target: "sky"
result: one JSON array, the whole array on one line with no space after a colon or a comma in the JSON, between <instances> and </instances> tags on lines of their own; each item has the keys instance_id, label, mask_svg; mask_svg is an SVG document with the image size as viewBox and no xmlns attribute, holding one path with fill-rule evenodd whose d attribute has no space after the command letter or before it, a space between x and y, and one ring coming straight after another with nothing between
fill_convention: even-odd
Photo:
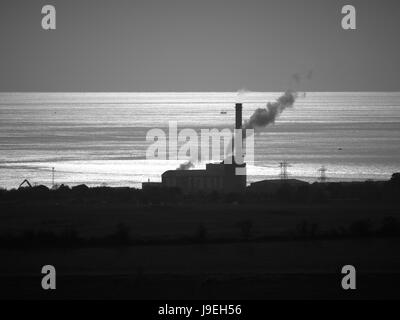
<instances>
[{"instance_id":1,"label":"sky","mask_svg":"<svg viewBox=\"0 0 400 320\"><path fill-rule=\"evenodd\" d=\"M313 91L400 91L399 33L400 29L400 2L392 0L240 0L90 0L74 1L46 0L1 0L0 5L0 91L63 91L141 92L162 91L176 92L195 91L234 91L245 88L254 91L283 91L291 85L293 73L305 74L312 69L312 79L301 82L302 90ZM46 31L41 28L41 7L46 4L54 4L57 14L57 30ZM354 5L357 11L357 30L342 30L341 25L341 7L346 4Z\"/></svg>"}]
</instances>

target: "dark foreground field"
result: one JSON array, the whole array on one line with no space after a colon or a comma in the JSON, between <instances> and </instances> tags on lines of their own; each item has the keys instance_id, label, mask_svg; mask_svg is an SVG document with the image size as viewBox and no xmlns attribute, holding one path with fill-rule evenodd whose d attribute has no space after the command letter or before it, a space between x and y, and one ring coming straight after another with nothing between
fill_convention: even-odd
<instances>
[{"instance_id":1,"label":"dark foreground field","mask_svg":"<svg viewBox=\"0 0 400 320\"><path fill-rule=\"evenodd\" d=\"M338 286L341 280L336 274L268 274L258 277L235 277L223 280L212 280L202 283L199 276L152 276L145 280L138 281L136 277L123 275L107 276L58 276L59 285L56 291L43 291L38 285L40 278L22 276L1 278L2 288L0 299L94 299L175 300L209 299L242 300L279 300L283 299L298 300L316 300L335 299L346 300L363 299L386 300L399 299L400 274L370 274L358 276L359 285L356 291L345 291Z\"/></svg>"},{"instance_id":2,"label":"dark foreground field","mask_svg":"<svg viewBox=\"0 0 400 320\"><path fill-rule=\"evenodd\" d=\"M400 240L386 239L359 240L299 241L294 242L246 243L199 245L147 246L138 246L119 248L96 248L28 251L2 250L1 282L0 298L71 298L88 299L92 298L111 299L119 298L152 299L286 299L375 298L373 299L399 298L400 278ZM45 293L41 288L41 267L45 264L53 264L57 270L57 290ZM357 290L350 292L341 289L341 267L347 264L353 264L357 270Z\"/></svg>"},{"instance_id":3,"label":"dark foreground field","mask_svg":"<svg viewBox=\"0 0 400 320\"><path fill-rule=\"evenodd\" d=\"M131 298L136 299L307 299L379 299L400 299L400 213L396 191L391 190L390 199L377 198L365 199L352 192L350 197L325 197L316 201L300 201L296 198L288 199L250 195L237 201L230 198L202 197L191 199L171 194L168 199L157 197L155 202L137 191L124 191L122 197L117 190L103 189L94 193L89 190L75 194L46 191L35 197L27 190L5 193L0 199L0 298L49 299ZM48 264L54 265L57 271L57 290L47 292L41 289L41 267ZM341 267L351 264L357 269L357 291L346 291L341 288Z\"/></svg>"}]
</instances>

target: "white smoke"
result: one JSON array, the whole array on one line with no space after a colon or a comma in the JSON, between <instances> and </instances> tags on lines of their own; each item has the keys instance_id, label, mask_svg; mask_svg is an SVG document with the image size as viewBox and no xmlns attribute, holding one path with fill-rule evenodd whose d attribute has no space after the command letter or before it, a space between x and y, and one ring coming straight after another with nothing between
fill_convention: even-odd
<instances>
[{"instance_id":1,"label":"white smoke","mask_svg":"<svg viewBox=\"0 0 400 320\"><path fill-rule=\"evenodd\" d=\"M247 88L242 88L238 90L236 96L236 103L240 103L244 102L244 99L247 94L251 93L251 91L246 89Z\"/></svg>"},{"instance_id":2,"label":"white smoke","mask_svg":"<svg viewBox=\"0 0 400 320\"><path fill-rule=\"evenodd\" d=\"M179 170L189 170L189 169L194 167L194 164L190 161L186 161L188 162L185 162L179 165L180 166L176 169Z\"/></svg>"}]
</instances>

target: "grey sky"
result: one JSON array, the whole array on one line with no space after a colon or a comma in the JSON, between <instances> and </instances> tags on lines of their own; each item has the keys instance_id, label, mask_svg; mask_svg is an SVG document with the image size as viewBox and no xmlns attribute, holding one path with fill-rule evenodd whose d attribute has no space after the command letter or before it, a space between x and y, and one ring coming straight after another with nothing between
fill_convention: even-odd
<instances>
[{"instance_id":1,"label":"grey sky","mask_svg":"<svg viewBox=\"0 0 400 320\"><path fill-rule=\"evenodd\" d=\"M215 0L93 0L71 1L1 0L0 5L0 91L235 91L241 88L257 91L280 91L286 89L293 73L313 70L313 79L303 84L303 90L314 91L400 91L399 60L400 2L385 0L352 1L318 0L231 0L227 1ZM345 31L340 28L341 8L345 4L353 4L357 10L357 31ZM57 11L57 31L45 31L41 29L41 7L46 4L54 4Z\"/></svg>"}]
</instances>

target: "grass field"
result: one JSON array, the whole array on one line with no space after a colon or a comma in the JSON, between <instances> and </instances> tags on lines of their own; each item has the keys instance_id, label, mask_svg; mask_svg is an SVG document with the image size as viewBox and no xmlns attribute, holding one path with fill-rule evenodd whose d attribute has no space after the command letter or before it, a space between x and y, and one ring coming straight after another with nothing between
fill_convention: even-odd
<instances>
[{"instance_id":1,"label":"grass field","mask_svg":"<svg viewBox=\"0 0 400 320\"><path fill-rule=\"evenodd\" d=\"M2 286L0 294L3 298L15 296L29 298L133 298L137 299L154 298L163 299L176 298L263 299L286 298L399 298L398 287L400 283L400 239L365 239L364 240L302 241L291 242L218 244L206 245L144 246L119 248L93 248L62 250L21 251L9 250L1 250L2 261L0 269ZM57 272L57 289L54 295L42 292L40 285L41 278L40 269L45 264L55 265ZM348 264L355 265L357 272L357 292L351 294L341 289L341 267Z\"/></svg>"},{"instance_id":2,"label":"grass field","mask_svg":"<svg viewBox=\"0 0 400 320\"><path fill-rule=\"evenodd\" d=\"M24 241L24 231L49 232L56 235L71 229L82 237L105 237L116 232L121 225L131 239L154 239L158 241L149 243L91 245L73 247L59 246L13 247L3 243L0 250L1 298L132 298L136 299L203 298L235 299L314 298L399 298L398 289L400 282L400 237L396 234L382 233L385 218L391 217L389 227L399 222L400 214L397 204L389 204L350 202L332 202L324 204L249 204L188 203L171 205L140 205L129 202L113 203L91 201L85 202L26 201L22 202L0 202L0 235L20 235ZM52 295L41 290L41 267L47 264L55 265L57 272L57 291ZM358 286L357 292L350 294L341 289L341 267L350 264L356 266ZM202 241L171 242L170 239L196 238L201 235ZM323 237L335 233L336 237Z\"/></svg>"}]
</instances>

